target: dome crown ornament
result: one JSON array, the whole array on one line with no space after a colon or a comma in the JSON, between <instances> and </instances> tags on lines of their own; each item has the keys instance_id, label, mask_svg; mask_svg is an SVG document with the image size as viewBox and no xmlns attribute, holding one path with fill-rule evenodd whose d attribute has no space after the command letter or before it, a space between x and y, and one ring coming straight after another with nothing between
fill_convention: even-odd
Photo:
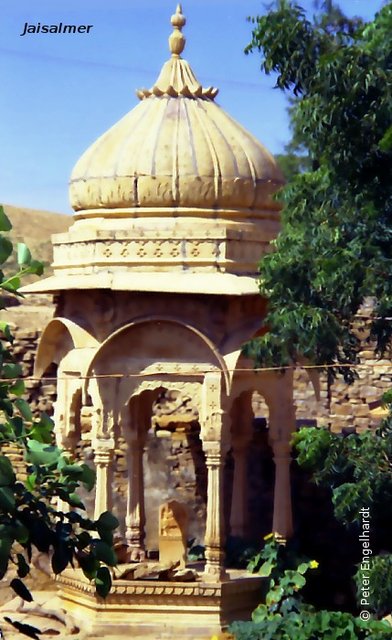
<instances>
[{"instance_id":1,"label":"dome crown ornament","mask_svg":"<svg viewBox=\"0 0 392 640\"><path fill-rule=\"evenodd\" d=\"M174 28L173 32L169 38L169 46L172 56L179 56L183 51L185 46L186 40L182 32L182 28L186 23L186 19L182 12L182 8L180 4L178 4L176 9L176 13L172 15L171 19L171 23Z\"/></svg>"},{"instance_id":2,"label":"dome crown ornament","mask_svg":"<svg viewBox=\"0 0 392 640\"><path fill-rule=\"evenodd\" d=\"M186 39L182 32L182 28L186 23L186 19L182 12L181 4L177 4L176 13L171 16L171 23L174 29L169 38L169 48L171 52L171 59L165 63L157 80L153 86L149 89L140 89L136 93L140 100L153 96L158 97L164 96L175 97L198 98L210 100L214 100L219 91L216 87L203 87L196 77L188 62L180 57L185 47Z\"/></svg>"}]
</instances>

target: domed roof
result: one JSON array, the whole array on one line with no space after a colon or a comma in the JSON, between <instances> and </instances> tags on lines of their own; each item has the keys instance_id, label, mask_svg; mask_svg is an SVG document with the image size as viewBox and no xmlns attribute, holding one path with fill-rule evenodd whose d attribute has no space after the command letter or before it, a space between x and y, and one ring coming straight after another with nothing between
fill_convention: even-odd
<instances>
[{"instance_id":1,"label":"domed roof","mask_svg":"<svg viewBox=\"0 0 392 640\"><path fill-rule=\"evenodd\" d=\"M151 89L136 92L141 102L94 143L82 156L72 172L70 184L70 198L72 206L76 212L109 209L108 214L115 215L115 209L154 208L216 209L277 209L271 196L283 182L283 177L271 154L248 132L214 102L218 90L211 87L204 88L198 81L188 63L180 57L185 45L185 39L181 31L185 20L179 4L171 20L174 30L169 40L172 57L164 66L157 81Z\"/></svg>"}]
</instances>

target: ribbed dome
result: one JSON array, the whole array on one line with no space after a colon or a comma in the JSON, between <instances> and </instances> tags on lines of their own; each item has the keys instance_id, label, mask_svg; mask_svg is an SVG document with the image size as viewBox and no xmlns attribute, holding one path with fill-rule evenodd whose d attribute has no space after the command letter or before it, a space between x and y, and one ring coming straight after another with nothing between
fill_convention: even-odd
<instances>
[{"instance_id":1,"label":"ribbed dome","mask_svg":"<svg viewBox=\"0 0 392 640\"><path fill-rule=\"evenodd\" d=\"M257 140L214 102L218 89L201 87L187 62L180 57L186 40L180 30L185 22L179 6L172 20L174 31L169 40L173 57L165 64L157 81L151 89L137 92L142 102L99 138L83 155L77 163L71 175L70 192L71 204L75 211L96 209L163 208L182 207L186 208L261 209L277 208L271 197L284 179L272 156Z\"/></svg>"}]
</instances>

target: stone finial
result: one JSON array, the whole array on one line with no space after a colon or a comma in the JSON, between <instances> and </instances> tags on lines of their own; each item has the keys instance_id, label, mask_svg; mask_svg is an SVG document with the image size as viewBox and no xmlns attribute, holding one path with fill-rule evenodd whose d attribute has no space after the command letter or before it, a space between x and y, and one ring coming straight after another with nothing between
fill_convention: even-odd
<instances>
[{"instance_id":1,"label":"stone finial","mask_svg":"<svg viewBox=\"0 0 392 640\"><path fill-rule=\"evenodd\" d=\"M182 13L182 9L181 4L178 4L176 10L175 14L172 15L171 19L171 23L174 28L173 32L169 38L169 46L172 56L180 56L185 46L186 40L182 32L182 28L186 23L185 17Z\"/></svg>"}]
</instances>

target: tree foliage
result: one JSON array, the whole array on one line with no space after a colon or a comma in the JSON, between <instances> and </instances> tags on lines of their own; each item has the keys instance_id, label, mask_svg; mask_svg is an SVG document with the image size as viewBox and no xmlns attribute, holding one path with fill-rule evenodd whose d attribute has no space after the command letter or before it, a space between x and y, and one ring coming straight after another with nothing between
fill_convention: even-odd
<instances>
[{"instance_id":1,"label":"tree foliage","mask_svg":"<svg viewBox=\"0 0 392 640\"><path fill-rule=\"evenodd\" d=\"M59 449L54 442L52 419L43 412L38 418L33 415L28 404L23 398L25 387L22 377L22 368L12 354L13 335L8 324L3 321L0 325L0 550L0 579L4 578L11 567L17 572L10 585L14 592L26 600L31 600L32 596L22 580L29 575L34 551L46 554L51 558L51 568L55 574L59 574L68 566L79 565L87 577L95 582L97 594L105 598L111 587L110 573L106 565L116 565L116 558L112 548L112 532L118 525L117 519L109 513L103 513L97 521L93 521L84 514L84 506L78 494L78 488L82 486L88 490L93 488L95 481L95 472L85 464L78 464ZM33 260L27 247L20 242L17 249L19 272L7 278L0 269L0 288L8 294L19 295L17 290L21 283L21 277L29 273L42 274L42 264ZM23 455L27 476L24 481L20 480L6 452L7 445L17 450ZM3 233L0 237L0 264L4 264L13 251L12 243ZM8 232L11 228L10 222L0 206L0 232ZM70 510L64 513L56 509L55 498L59 498L70 506ZM5 308L4 296L0 296L0 307Z\"/></svg>"},{"instance_id":2,"label":"tree foliage","mask_svg":"<svg viewBox=\"0 0 392 640\"><path fill-rule=\"evenodd\" d=\"M336 519L358 535L361 531L362 519L361 511L364 507L369 510L371 527L370 541L372 554L369 560L370 567L367 572L370 576L371 592L370 605L375 614L380 616L392 612L392 523L390 515L392 511L392 392L388 391L384 396L384 405L389 413L375 432L369 430L359 434L354 433L347 436L332 433L324 429L311 428L303 429L296 433L293 440L297 453L297 461L304 468L311 471L314 481L331 492L331 498ZM360 566L356 572L355 580L358 587L358 604L361 600L361 571Z\"/></svg>"},{"instance_id":3,"label":"tree foliage","mask_svg":"<svg viewBox=\"0 0 392 640\"><path fill-rule=\"evenodd\" d=\"M383 7L372 22L364 24L359 20L350 21L336 14L334 20L320 17L311 23L300 7L285 0L279 0L269 15L253 18L252 40L246 51L259 50L262 54L262 70L276 73L276 86L295 99L291 108L294 138L307 149L312 168L298 174L279 195L283 202L282 230L275 243L275 252L263 258L260 264L260 292L269 299L269 312L265 322L269 332L247 345L246 353L260 363L286 364L297 361L299 354L316 364L342 365L356 362L360 341L352 326L352 320L366 297L371 296L376 300L371 326L371 337L376 340L379 353L390 347L392 307L392 185L391 181L392 155L392 3ZM352 377L351 369L341 367L340 371L348 378Z\"/></svg>"}]
</instances>

